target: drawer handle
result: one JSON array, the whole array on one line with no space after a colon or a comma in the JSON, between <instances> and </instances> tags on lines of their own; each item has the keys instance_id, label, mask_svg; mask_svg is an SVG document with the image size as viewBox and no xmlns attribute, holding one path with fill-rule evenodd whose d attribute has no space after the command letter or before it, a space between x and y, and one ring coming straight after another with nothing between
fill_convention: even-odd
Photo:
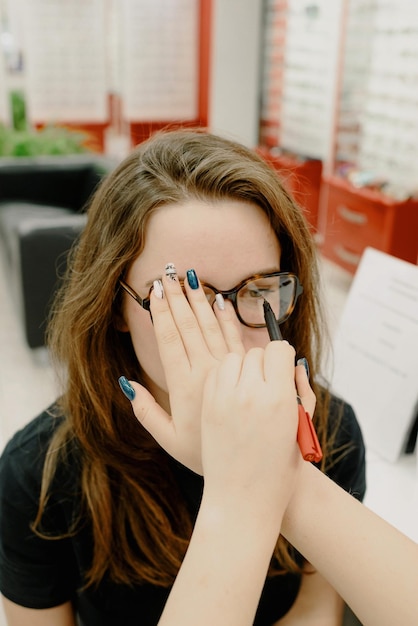
<instances>
[{"instance_id":1,"label":"drawer handle","mask_svg":"<svg viewBox=\"0 0 418 626\"><path fill-rule=\"evenodd\" d=\"M361 213L354 211L343 205L339 205L337 209L338 213L344 220L353 224L362 225L367 224L367 214Z\"/></svg>"},{"instance_id":2,"label":"drawer handle","mask_svg":"<svg viewBox=\"0 0 418 626\"><path fill-rule=\"evenodd\" d=\"M343 261L349 264L356 266L359 264L362 255L351 252L345 248L341 245L334 246L334 250L337 256Z\"/></svg>"}]
</instances>

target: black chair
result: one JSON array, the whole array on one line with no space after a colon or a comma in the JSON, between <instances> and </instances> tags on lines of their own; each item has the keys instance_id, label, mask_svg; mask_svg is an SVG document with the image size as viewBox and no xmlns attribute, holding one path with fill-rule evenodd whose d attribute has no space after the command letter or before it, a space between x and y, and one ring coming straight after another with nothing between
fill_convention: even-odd
<instances>
[{"instance_id":1,"label":"black chair","mask_svg":"<svg viewBox=\"0 0 418 626\"><path fill-rule=\"evenodd\" d=\"M115 164L100 155L75 155L70 156L5 159L0 159L0 236L11 290L22 320L26 340L30 348L42 347L45 342L46 321L52 300L66 267L67 254L86 223L85 209L92 194L103 176L112 169Z\"/></svg>"}]
</instances>

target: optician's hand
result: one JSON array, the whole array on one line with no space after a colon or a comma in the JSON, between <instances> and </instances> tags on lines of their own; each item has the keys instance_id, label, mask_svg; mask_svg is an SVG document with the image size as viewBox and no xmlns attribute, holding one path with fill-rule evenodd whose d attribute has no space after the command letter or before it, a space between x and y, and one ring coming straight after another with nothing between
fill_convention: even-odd
<instances>
[{"instance_id":1,"label":"optician's hand","mask_svg":"<svg viewBox=\"0 0 418 626\"><path fill-rule=\"evenodd\" d=\"M208 372L218 364L229 351L243 356L244 350L240 335L238 322L232 307L227 303L224 311L218 311L219 322L199 283L198 289L192 289L186 279L184 286L185 294L177 278L173 279L164 275L161 280L163 289L163 298L158 297L158 289L154 289L151 294L151 310L155 332L169 394L171 416L160 406L146 389L137 383L132 383L136 394L132 404L136 416L143 425L169 454L194 471L202 475L201 448L201 412L203 388Z\"/></svg>"},{"instance_id":2,"label":"optician's hand","mask_svg":"<svg viewBox=\"0 0 418 626\"><path fill-rule=\"evenodd\" d=\"M293 490L298 469L303 462L296 442L298 421L295 383L294 350L286 341L275 341L268 344L266 348L252 348L246 355L230 354L226 355L219 366L209 372L204 391L202 411L202 458L205 481L205 498L214 501L223 511L233 507L252 516L256 515L278 526Z\"/></svg>"}]
</instances>

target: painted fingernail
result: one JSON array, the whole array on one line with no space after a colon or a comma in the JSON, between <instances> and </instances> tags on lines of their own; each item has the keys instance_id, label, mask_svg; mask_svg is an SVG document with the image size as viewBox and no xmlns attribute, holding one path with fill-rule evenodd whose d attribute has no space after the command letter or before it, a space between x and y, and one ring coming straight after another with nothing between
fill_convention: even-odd
<instances>
[{"instance_id":1,"label":"painted fingernail","mask_svg":"<svg viewBox=\"0 0 418 626\"><path fill-rule=\"evenodd\" d=\"M172 280L176 280L177 276L177 271L175 265L172 263L167 263L165 267L165 272L166 276Z\"/></svg>"},{"instance_id":2,"label":"painted fingernail","mask_svg":"<svg viewBox=\"0 0 418 626\"><path fill-rule=\"evenodd\" d=\"M133 401L135 397L135 391L134 389L128 380L125 376L121 376L118 380L121 389L124 394L128 399L128 400Z\"/></svg>"},{"instance_id":3,"label":"painted fingernail","mask_svg":"<svg viewBox=\"0 0 418 626\"><path fill-rule=\"evenodd\" d=\"M155 294L158 299L163 299L164 291L162 283L160 280L155 280L153 283L153 290Z\"/></svg>"},{"instance_id":4,"label":"painted fingernail","mask_svg":"<svg viewBox=\"0 0 418 626\"><path fill-rule=\"evenodd\" d=\"M225 301L223 296L221 293L217 293L215 297L215 299L217 306L219 310L225 310Z\"/></svg>"},{"instance_id":5,"label":"painted fingernail","mask_svg":"<svg viewBox=\"0 0 418 626\"><path fill-rule=\"evenodd\" d=\"M303 365L305 369L307 377L309 380L310 374L309 365L307 359L304 357L297 359L297 365Z\"/></svg>"},{"instance_id":6,"label":"painted fingernail","mask_svg":"<svg viewBox=\"0 0 418 626\"><path fill-rule=\"evenodd\" d=\"M194 269L190 269L188 270L187 271L187 280L190 287L194 290L198 289L199 285L197 275Z\"/></svg>"}]
</instances>

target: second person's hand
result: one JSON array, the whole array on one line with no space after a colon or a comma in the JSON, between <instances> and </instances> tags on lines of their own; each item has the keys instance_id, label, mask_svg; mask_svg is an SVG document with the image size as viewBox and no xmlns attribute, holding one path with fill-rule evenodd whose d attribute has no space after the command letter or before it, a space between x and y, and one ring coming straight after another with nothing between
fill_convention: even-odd
<instances>
[{"instance_id":1,"label":"second person's hand","mask_svg":"<svg viewBox=\"0 0 418 626\"><path fill-rule=\"evenodd\" d=\"M226 355L219 366L209 372L205 386L202 411L202 456L205 485L204 497L224 510L232 507L253 517L259 517L265 523L271 523L279 530L281 518L293 491L298 470L303 462L296 441L298 418L295 383L294 350L287 342L273 341L264 349L259 348L251 349L246 355L230 354Z\"/></svg>"}]
</instances>

